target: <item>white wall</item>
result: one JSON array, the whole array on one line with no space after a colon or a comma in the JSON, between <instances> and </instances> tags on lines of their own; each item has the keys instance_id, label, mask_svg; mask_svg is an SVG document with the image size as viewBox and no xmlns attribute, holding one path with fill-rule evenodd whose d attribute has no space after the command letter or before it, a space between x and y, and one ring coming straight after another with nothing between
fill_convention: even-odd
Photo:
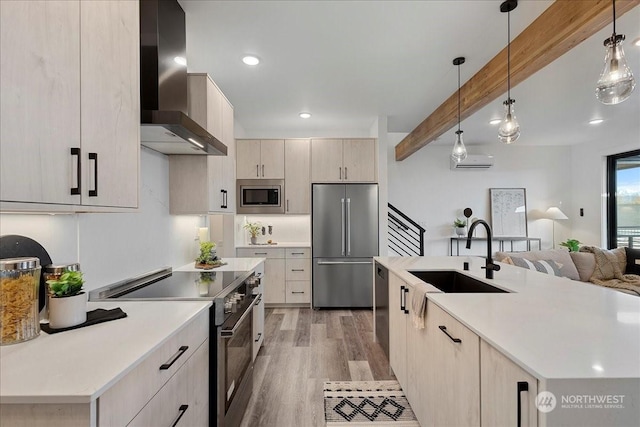
<instances>
[{"instance_id":1,"label":"white wall","mask_svg":"<svg viewBox=\"0 0 640 427\"><path fill-rule=\"evenodd\" d=\"M194 260L198 252L198 243L195 239L197 227L206 226L206 218L197 216L169 216L168 157L142 147L141 158L141 176L140 207L138 212L129 213L54 215L24 215L0 214L0 233L25 235L41 243L55 263L79 261L86 280L85 289L90 290L164 266L178 267Z\"/></svg>"},{"instance_id":2,"label":"white wall","mask_svg":"<svg viewBox=\"0 0 640 427\"><path fill-rule=\"evenodd\" d=\"M425 237L425 255L449 255L449 237L454 235L452 224L456 217L463 218L463 209L469 207L473 212L472 218L486 219L490 223L489 188L525 188L527 198L528 236L542 238L542 249L552 247L552 222L539 217L551 205L559 206L567 212L571 206L572 174L571 147L509 146L497 143L488 145L474 145L466 147L470 154L493 154L495 163L490 170L450 171L449 160L451 145L428 145L400 163L396 162L394 148L407 134L390 133L388 137L388 196L389 202L410 216L427 230ZM573 216L566 212L570 219L556 222L555 241L560 242L569 238ZM460 253L485 254L486 245L476 243L472 249ZM484 236L484 232L479 232L476 236ZM520 245L513 249L524 250ZM495 244L493 250L498 250Z\"/></svg>"}]
</instances>

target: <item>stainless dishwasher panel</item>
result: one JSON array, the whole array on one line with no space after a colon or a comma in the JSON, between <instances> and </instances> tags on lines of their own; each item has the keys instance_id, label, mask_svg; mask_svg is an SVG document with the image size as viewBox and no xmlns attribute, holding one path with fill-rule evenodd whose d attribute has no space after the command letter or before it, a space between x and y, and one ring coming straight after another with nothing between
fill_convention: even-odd
<instances>
[{"instance_id":1,"label":"stainless dishwasher panel","mask_svg":"<svg viewBox=\"0 0 640 427\"><path fill-rule=\"evenodd\" d=\"M376 328L375 333L377 340L384 351L388 360L389 356L389 302L388 279L388 272L387 268L376 262L374 267L375 271L375 322Z\"/></svg>"}]
</instances>

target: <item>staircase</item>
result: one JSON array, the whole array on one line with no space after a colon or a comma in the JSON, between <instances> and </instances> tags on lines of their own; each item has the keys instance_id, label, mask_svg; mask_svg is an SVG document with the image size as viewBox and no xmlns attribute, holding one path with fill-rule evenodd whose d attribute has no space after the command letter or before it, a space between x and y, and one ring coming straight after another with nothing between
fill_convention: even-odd
<instances>
[{"instance_id":1,"label":"staircase","mask_svg":"<svg viewBox=\"0 0 640 427\"><path fill-rule=\"evenodd\" d=\"M424 234L426 230L390 203L388 203L388 247L394 253L400 256L424 256Z\"/></svg>"}]
</instances>

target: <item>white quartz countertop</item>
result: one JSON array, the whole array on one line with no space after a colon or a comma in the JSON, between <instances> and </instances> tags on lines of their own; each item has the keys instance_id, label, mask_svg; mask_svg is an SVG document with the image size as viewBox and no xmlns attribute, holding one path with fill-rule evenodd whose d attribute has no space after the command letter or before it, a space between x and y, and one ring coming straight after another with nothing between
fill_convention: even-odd
<instances>
[{"instance_id":1,"label":"white quartz countertop","mask_svg":"<svg viewBox=\"0 0 640 427\"><path fill-rule=\"evenodd\" d=\"M311 246L311 242L277 242L274 244L265 244L265 242L261 242L262 244L259 243L254 245L253 244L237 245L236 248L249 248L253 249L254 248L301 248L305 247L310 248Z\"/></svg>"},{"instance_id":2,"label":"white quartz countertop","mask_svg":"<svg viewBox=\"0 0 640 427\"><path fill-rule=\"evenodd\" d=\"M142 361L144 357L152 352L185 326L189 321L211 305L211 301L195 302L122 302L88 302L88 310L99 308L109 309L119 307L128 315L124 318L50 335L42 331L36 339L21 343L0 347L0 403L6 404L27 403L88 403L96 399Z\"/></svg>"},{"instance_id":3,"label":"white quartz countertop","mask_svg":"<svg viewBox=\"0 0 640 427\"><path fill-rule=\"evenodd\" d=\"M640 378L640 297L635 296L591 284L553 276L501 263L501 270L494 273L494 279L485 279L484 259L475 257L377 257L376 260L409 284L421 281L407 271L414 270L456 270L497 287L507 290L512 293L427 293L427 297L531 374L541 379ZM470 271L463 271L464 261L470 262Z\"/></svg>"},{"instance_id":4,"label":"white quartz countertop","mask_svg":"<svg viewBox=\"0 0 640 427\"><path fill-rule=\"evenodd\" d=\"M214 268L210 270L198 269L195 268L195 261L178 268L173 269L173 271L190 272L217 271L250 271L254 269L266 260L265 258L222 258L222 261L227 264Z\"/></svg>"}]
</instances>

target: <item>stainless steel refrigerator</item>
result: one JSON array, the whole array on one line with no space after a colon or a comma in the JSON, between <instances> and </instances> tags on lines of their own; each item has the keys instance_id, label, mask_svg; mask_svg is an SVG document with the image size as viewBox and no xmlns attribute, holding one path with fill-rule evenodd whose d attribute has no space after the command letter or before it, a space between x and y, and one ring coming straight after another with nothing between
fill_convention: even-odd
<instances>
[{"instance_id":1,"label":"stainless steel refrigerator","mask_svg":"<svg viewBox=\"0 0 640 427\"><path fill-rule=\"evenodd\" d=\"M312 184L312 208L313 308L330 308L373 307L373 257L378 255L378 184Z\"/></svg>"}]
</instances>

